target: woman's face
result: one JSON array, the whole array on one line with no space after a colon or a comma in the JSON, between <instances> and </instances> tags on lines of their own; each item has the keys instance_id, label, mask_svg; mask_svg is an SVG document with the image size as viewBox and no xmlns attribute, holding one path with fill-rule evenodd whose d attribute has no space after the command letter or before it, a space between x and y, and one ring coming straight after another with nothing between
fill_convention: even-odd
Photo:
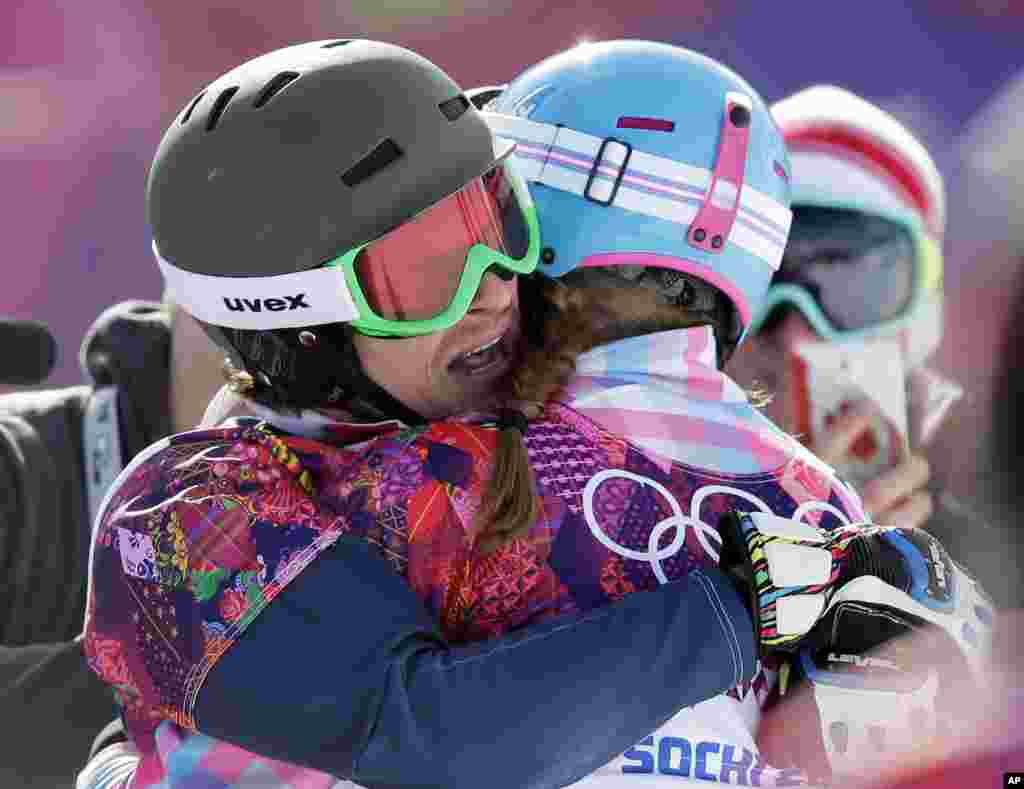
<instances>
[{"instance_id":1,"label":"woman's face","mask_svg":"<svg viewBox=\"0 0 1024 789\"><path fill-rule=\"evenodd\" d=\"M394 397L425 418L435 420L474 410L485 410L495 405L499 390L517 357L521 335L517 278L504 281L492 273L486 273L467 316L448 329L423 336L404 338L379 338L355 334L354 344L367 375Z\"/></svg>"}]
</instances>

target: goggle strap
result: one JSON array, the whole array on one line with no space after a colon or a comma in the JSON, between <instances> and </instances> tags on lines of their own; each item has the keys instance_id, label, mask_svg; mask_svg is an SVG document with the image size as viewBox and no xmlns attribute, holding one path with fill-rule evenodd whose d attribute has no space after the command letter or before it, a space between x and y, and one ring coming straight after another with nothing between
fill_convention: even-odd
<instances>
[{"instance_id":1,"label":"goggle strap","mask_svg":"<svg viewBox=\"0 0 1024 789\"><path fill-rule=\"evenodd\" d=\"M176 303L192 316L206 323L234 329L265 330L295 328L352 321L360 316L342 272L338 269L321 267L293 273L263 277L217 277L186 271L175 266L160 255L154 242L152 248L168 290Z\"/></svg>"},{"instance_id":2,"label":"goggle strap","mask_svg":"<svg viewBox=\"0 0 1024 789\"><path fill-rule=\"evenodd\" d=\"M603 204L658 218L689 228L708 199L714 174L708 170L671 159L645 153L614 138L601 138L564 127L499 113L483 112L493 132L501 138L516 144L515 155L517 168L525 180L541 184ZM737 195L729 241L764 261L774 270L779 268L792 216L787 206L745 183ZM720 165L735 161L730 143L728 156L719 155ZM737 104L740 94L730 93L727 97ZM732 173L731 180L742 182L742 169L739 177ZM743 147L741 162L745 162L746 151Z\"/></svg>"}]
</instances>

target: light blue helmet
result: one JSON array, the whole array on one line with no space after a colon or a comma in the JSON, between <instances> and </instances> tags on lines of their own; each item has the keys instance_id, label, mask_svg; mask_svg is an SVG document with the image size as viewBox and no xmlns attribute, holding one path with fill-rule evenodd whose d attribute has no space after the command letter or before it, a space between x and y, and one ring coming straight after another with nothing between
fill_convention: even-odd
<instances>
[{"instance_id":1,"label":"light blue helmet","mask_svg":"<svg viewBox=\"0 0 1024 789\"><path fill-rule=\"evenodd\" d=\"M671 268L691 274L721 290L731 300L744 330L760 307L785 247L790 222L789 167L784 140L763 100L744 80L712 59L672 45L640 41L615 41L580 45L533 66L502 90L489 88L478 91L477 101L491 99L484 114L496 135L515 141L517 165L528 181L538 211L545 250L538 271L557 278L579 267L628 264Z\"/></svg>"}]
</instances>

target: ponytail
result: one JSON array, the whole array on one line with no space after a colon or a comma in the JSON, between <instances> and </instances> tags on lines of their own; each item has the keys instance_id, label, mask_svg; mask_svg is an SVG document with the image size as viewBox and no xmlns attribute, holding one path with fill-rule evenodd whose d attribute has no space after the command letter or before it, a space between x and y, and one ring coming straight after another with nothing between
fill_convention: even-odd
<instances>
[{"instance_id":1,"label":"ponytail","mask_svg":"<svg viewBox=\"0 0 1024 789\"><path fill-rule=\"evenodd\" d=\"M484 527L478 531L478 547L486 554L525 534L540 517L543 509L536 491L524 437L529 422L524 411L508 408L499 412L498 437L494 465L486 496L479 513L479 521Z\"/></svg>"},{"instance_id":2,"label":"ponytail","mask_svg":"<svg viewBox=\"0 0 1024 789\"><path fill-rule=\"evenodd\" d=\"M543 404L573 376L577 355L591 348L595 341L585 314L587 305L584 291L567 287L554 279L545 283L542 293L546 309L538 341L527 350L513 375L512 392L517 406L504 409L499 416L498 439L493 471L477 518L477 545L486 554L526 534L542 515L543 505L537 492L524 438L530 419L537 419L543 412Z\"/></svg>"}]
</instances>

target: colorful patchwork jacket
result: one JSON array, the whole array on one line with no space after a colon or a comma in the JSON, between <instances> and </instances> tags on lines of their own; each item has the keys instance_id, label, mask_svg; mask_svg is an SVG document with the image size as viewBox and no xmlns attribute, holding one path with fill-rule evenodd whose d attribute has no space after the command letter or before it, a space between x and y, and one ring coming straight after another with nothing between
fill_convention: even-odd
<instances>
[{"instance_id":1,"label":"colorful patchwork jacket","mask_svg":"<svg viewBox=\"0 0 1024 789\"><path fill-rule=\"evenodd\" d=\"M751 621L716 581L716 520L730 508L761 509L830 526L866 520L855 494L827 468L757 414L736 385L715 370L711 330L687 329L618 342L582 356L572 387L529 427L525 440L545 514L529 533L489 555L476 550L474 519L490 471L496 431L474 423L454 422L394 433L355 447L335 447L319 425L316 437L287 434L267 423L243 418L218 428L179 435L145 453L128 468L106 502L94 540L86 638L89 663L113 689L142 759L131 786L242 786L244 775L259 776L260 786L325 787L346 776L368 787L393 781L374 764L431 750L429 741L374 745L349 768L320 755L338 735L329 717L318 719L316 672L317 631L310 618L359 601L334 599L317 577L339 545L357 541L385 560L425 605L449 643L470 644L615 607L615 603L674 582L688 584L703 605L689 620L693 664L712 674L665 692L677 702L659 730L615 759L589 764L578 754L553 754L568 761L555 780L562 785L595 769L588 782L693 778L756 785L798 783L800 776L770 769L759 760L753 734L771 676L743 670ZM511 739L521 726L572 727L577 708L558 708L559 688L587 674L586 656L568 653L550 678L554 706L516 714L508 699L492 715L506 715ZM606 673L608 720L643 679L624 662L623 674ZM438 764L436 776L422 775L416 785L455 785ZM470 734L462 740L467 760L478 745ZM302 594L312 607L290 615Z\"/></svg>"}]
</instances>

